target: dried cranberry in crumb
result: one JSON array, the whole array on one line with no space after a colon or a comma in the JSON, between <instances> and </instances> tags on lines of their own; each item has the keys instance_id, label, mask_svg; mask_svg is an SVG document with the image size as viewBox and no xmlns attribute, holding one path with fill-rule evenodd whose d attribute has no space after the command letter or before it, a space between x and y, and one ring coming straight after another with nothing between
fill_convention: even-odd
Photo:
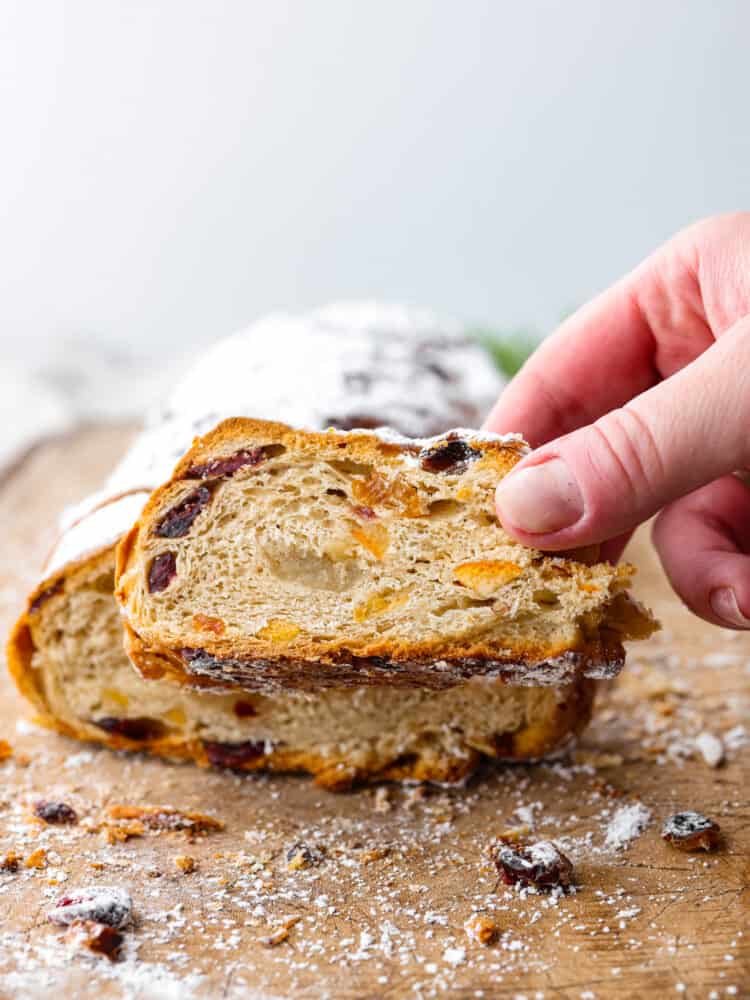
<instances>
[{"instance_id":1,"label":"dried cranberry in crumb","mask_svg":"<svg viewBox=\"0 0 750 1000\"><path fill-rule=\"evenodd\" d=\"M266 746L264 741L248 741L237 743L227 743L204 741L203 746L209 761L213 766L239 769L245 764L264 756L266 752Z\"/></svg>"},{"instance_id":2,"label":"dried cranberry in crumb","mask_svg":"<svg viewBox=\"0 0 750 1000\"><path fill-rule=\"evenodd\" d=\"M459 438L449 438L432 447L423 449L419 456L422 469L434 473L446 473L459 474L463 472L471 462L477 459L482 453L478 450L473 448L465 441Z\"/></svg>"},{"instance_id":3,"label":"dried cranberry in crumb","mask_svg":"<svg viewBox=\"0 0 750 1000\"><path fill-rule=\"evenodd\" d=\"M254 717L257 713L255 707L251 702L244 700L239 700L234 703L233 710L235 715L240 719Z\"/></svg>"},{"instance_id":4,"label":"dried cranberry in crumb","mask_svg":"<svg viewBox=\"0 0 750 1000\"><path fill-rule=\"evenodd\" d=\"M155 527L154 532L155 536L170 538L184 537L189 531L195 520L211 499L211 491L205 486L201 486L168 511Z\"/></svg>"},{"instance_id":5,"label":"dried cranberry in crumb","mask_svg":"<svg viewBox=\"0 0 750 1000\"><path fill-rule=\"evenodd\" d=\"M155 557L151 562L148 573L148 588L150 593L161 592L167 588L176 574L176 558L175 553L168 551Z\"/></svg>"},{"instance_id":6,"label":"dried cranberry in crumb","mask_svg":"<svg viewBox=\"0 0 750 1000\"><path fill-rule=\"evenodd\" d=\"M103 717L92 721L94 725L112 734L119 735L131 740L140 741L159 738L164 735L164 725L158 720L145 717L129 718Z\"/></svg>"},{"instance_id":7,"label":"dried cranberry in crumb","mask_svg":"<svg viewBox=\"0 0 750 1000\"><path fill-rule=\"evenodd\" d=\"M40 800L34 804L33 810L35 815L46 823L56 825L71 825L78 823L78 816L74 809L66 803L46 800Z\"/></svg>"},{"instance_id":8,"label":"dried cranberry in crumb","mask_svg":"<svg viewBox=\"0 0 750 1000\"><path fill-rule=\"evenodd\" d=\"M49 920L53 923L64 926L87 920L117 928L125 928L132 920L132 901L130 895L120 887L93 886L71 891L59 898L47 915Z\"/></svg>"},{"instance_id":9,"label":"dried cranberry in crumb","mask_svg":"<svg viewBox=\"0 0 750 1000\"><path fill-rule=\"evenodd\" d=\"M359 518L363 520L377 520L377 513L371 508L363 505L352 506L352 512Z\"/></svg>"},{"instance_id":10,"label":"dried cranberry in crumb","mask_svg":"<svg viewBox=\"0 0 750 1000\"><path fill-rule=\"evenodd\" d=\"M718 824L702 814L694 811L684 811L673 815L667 819L662 829L662 838L672 846L684 851L703 850L711 850L718 845L720 837L720 828Z\"/></svg>"},{"instance_id":11,"label":"dried cranberry in crumb","mask_svg":"<svg viewBox=\"0 0 750 1000\"><path fill-rule=\"evenodd\" d=\"M241 468L246 467L254 468L263 463L268 455L265 447L258 447L247 450L241 450L230 456L214 459L204 464L194 465L189 468L185 474L185 478L192 479L202 479L224 477L230 477Z\"/></svg>"},{"instance_id":12,"label":"dried cranberry in crumb","mask_svg":"<svg viewBox=\"0 0 750 1000\"><path fill-rule=\"evenodd\" d=\"M540 888L568 887L573 879L573 866L569 859L550 841L540 841L527 846L502 843L493 846L491 853L492 859L504 883L508 885L534 886Z\"/></svg>"}]
</instances>

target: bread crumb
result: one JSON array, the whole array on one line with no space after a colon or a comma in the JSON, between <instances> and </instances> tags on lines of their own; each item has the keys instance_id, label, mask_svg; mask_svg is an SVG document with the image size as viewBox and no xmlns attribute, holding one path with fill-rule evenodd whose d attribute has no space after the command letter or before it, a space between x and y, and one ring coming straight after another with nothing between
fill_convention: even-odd
<instances>
[{"instance_id":1,"label":"bread crumb","mask_svg":"<svg viewBox=\"0 0 750 1000\"><path fill-rule=\"evenodd\" d=\"M183 873L188 874L195 872L197 868L197 862L192 856L186 855L178 855L173 858L175 866Z\"/></svg>"},{"instance_id":2,"label":"bread crumb","mask_svg":"<svg viewBox=\"0 0 750 1000\"><path fill-rule=\"evenodd\" d=\"M301 916L292 916L287 918L273 930L271 934L265 937L259 939L260 943L266 947L274 947L286 940L288 938L290 929L296 925L301 920Z\"/></svg>"},{"instance_id":3,"label":"bread crumb","mask_svg":"<svg viewBox=\"0 0 750 1000\"><path fill-rule=\"evenodd\" d=\"M464 929L468 937L484 945L489 945L497 938L499 931L497 924L489 917L478 914L473 914L464 924Z\"/></svg>"},{"instance_id":4,"label":"bread crumb","mask_svg":"<svg viewBox=\"0 0 750 1000\"><path fill-rule=\"evenodd\" d=\"M575 764L592 766L596 769L621 766L623 762L623 758L620 754L608 753L586 749L573 750L572 759Z\"/></svg>"},{"instance_id":5,"label":"bread crumb","mask_svg":"<svg viewBox=\"0 0 750 1000\"><path fill-rule=\"evenodd\" d=\"M373 808L375 813L387 813L391 811L392 807L392 803L390 799L390 791L386 786L381 786L376 789L374 797L374 804Z\"/></svg>"},{"instance_id":6,"label":"bread crumb","mask_svg":"<svg viewBox=\"0 0 750 1000\"><path fill-rule=\"evenodd\" d=\"M19 868L22 856L14 851L10 850L0 862L0 871L17 872Z\"/></svg>"},{"instance_id":7,"label":"bread crumb","mask_svg":"<svg viewBox=\"0 0 750 1000\"><path fill-rule=\"evenodd\" d=\"M41 869L45 868L47 864L46 857L46 852L44 848L39 848L28 857L25 863L25 867L28 869Z\"/></svg>"}]
</instances>

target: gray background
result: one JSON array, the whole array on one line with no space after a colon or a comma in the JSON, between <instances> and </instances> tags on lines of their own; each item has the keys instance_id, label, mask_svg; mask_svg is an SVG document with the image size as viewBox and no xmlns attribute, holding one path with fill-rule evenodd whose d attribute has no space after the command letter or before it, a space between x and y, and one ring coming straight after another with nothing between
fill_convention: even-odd
<instances>
[{"instance_id":1,"label":"gray background","mask_svg":"<svg viewBox=\"0 0 750 1000\"><path fill-rule=\"evenodd\" d=\"M653 0L495 3L478 0L264 0L156 0L148 2L4 0L0 6L0 327L7 382L29 363L79 401L89 393L91 377L114 353L142 366L147 357L177 357L271 309L307 307L341 297L379 297L433 306L464 319L506 327L529 325L546 332L563 313L618 276L677 228L707 213L750 206L750 2Z\"/></svg>"}]
</instances>

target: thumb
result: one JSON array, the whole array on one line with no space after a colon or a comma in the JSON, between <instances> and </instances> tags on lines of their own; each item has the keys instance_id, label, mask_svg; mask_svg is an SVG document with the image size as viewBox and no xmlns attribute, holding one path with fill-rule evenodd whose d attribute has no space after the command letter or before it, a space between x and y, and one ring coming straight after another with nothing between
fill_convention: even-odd
<instances>
[{"instance_id":1,"label":"thumb","mask_svg":"<svg viewBox=\"0 0 750 1000\"><path fill-rule=\"evenodd\" d=\"M559 438L531 453L498 485L496 497L498 516L507 532L521 542L539 548L553 550L600 542L627 532L677 498L748 463L750 449L750 317L745 317L691 364L621 408L610 412L593 424Z\"/></svg>"}]
</instances>

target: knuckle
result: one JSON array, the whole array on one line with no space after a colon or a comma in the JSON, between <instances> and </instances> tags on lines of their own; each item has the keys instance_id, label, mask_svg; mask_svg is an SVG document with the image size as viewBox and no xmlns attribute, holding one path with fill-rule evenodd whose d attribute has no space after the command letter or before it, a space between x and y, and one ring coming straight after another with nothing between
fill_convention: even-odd
<instances>
[{"instance_id":1,"label":"knuckle","mask_svg":"<svg viewBox=\"0 0 750 1000\"><path fill-rule=\"evenodd\" d=\"M618 491L629 506L640 508L650 505L658 499L660 492L660 485L664 478L664 465L657 440L646 418L633 409L627 406L607 414L594 423L591 428L594 439L591 458L599 475L608 483L615 483Z\"/></svg>"}]
</instances>

